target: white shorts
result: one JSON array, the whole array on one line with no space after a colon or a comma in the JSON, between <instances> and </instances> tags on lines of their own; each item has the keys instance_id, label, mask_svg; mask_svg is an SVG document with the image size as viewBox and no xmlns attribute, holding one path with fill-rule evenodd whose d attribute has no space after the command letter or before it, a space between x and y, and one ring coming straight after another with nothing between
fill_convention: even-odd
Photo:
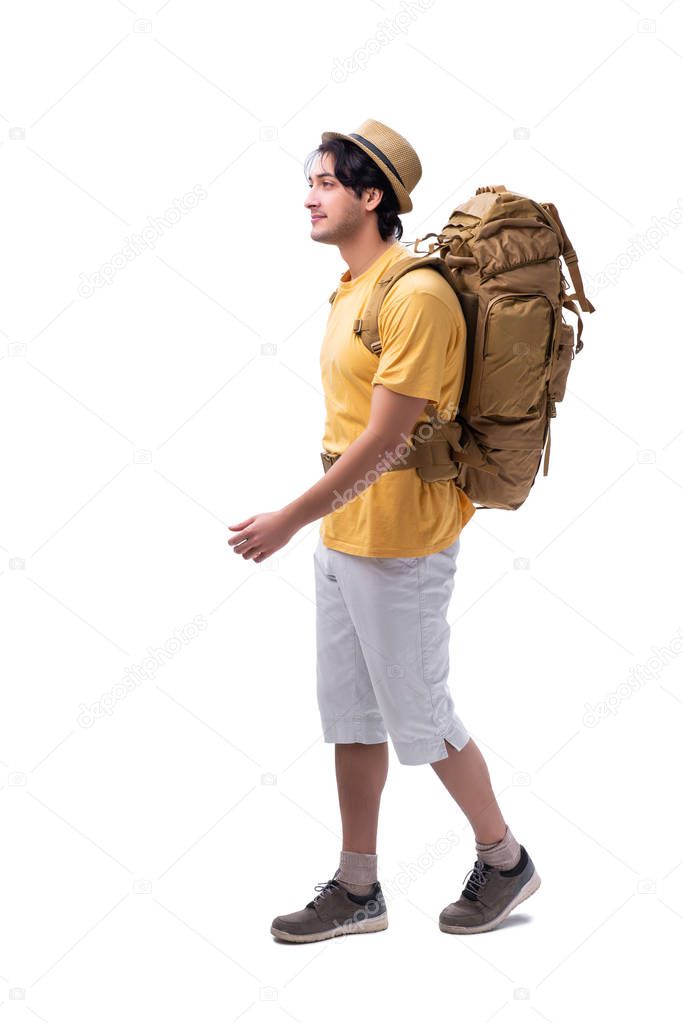
<instances>
[{"instance_id":1,"label":"white shorts","mask_svg":"<svg viewBox=\"0 0 683 1023\"><path fill-rule=\"evenodd\" d=\"M314 558L316 590L317 696L325 743L377 743L386 741L388 732L400 763L410 765L433 763L449 756L444 739L460 750L471 737L454 709L448 685L450 627L446 616L453 589L460 539L438 553L409 558L364 557L345 553L326 547L319 536Z\"/></svg>"}]
</instances>

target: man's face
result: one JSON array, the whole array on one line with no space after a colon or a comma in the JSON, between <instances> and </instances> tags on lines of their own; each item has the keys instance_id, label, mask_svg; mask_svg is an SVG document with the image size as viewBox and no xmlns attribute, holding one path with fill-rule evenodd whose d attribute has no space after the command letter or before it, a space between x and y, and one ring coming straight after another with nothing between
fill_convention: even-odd
<instances>
[{"instance_id":1,"label":"man's face","mask_svg":"<svg viewBox=\"0 0 683 1023\"><path fill-rule=\"evenodd\" d=\"M311 216L311 239L330 244L338 244L350 238L359 231L367 212L367 191L359 200L351 189L342 185L334 175L334 158L330 153L316 154L315 161L311 168L309 180L310 189L304 204Z\"/></svg>"}]
</instances>

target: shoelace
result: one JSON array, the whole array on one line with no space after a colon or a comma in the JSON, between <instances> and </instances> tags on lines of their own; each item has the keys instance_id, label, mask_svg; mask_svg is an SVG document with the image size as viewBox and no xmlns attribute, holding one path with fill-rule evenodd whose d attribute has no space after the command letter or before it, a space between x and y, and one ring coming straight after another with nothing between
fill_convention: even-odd
<instances>
[{"instance_id":1,"label":"shoelace","mask_svg":"<svg viewBox=\"0 0 683 1023\"><path fill-rule=\"evenodd\" d=\"M491 870L491 866L485 863L480 859L476 859L475 863L463 880L466 884L462 894L466 897L473 899L477 899L488 878Z\"/></svg>"},{"instance_id":2,"label":"shoelace","mask_svg":"<svg viewBox=\"0 0 683 1023\"><path fill-rule=\"evenodd\" d=\"M339 890L339 886L335 879L330 879L328 881L315 885L315 890L319 892L319 893L312 901L308 903L306 908L312 908L334 891Z\"/></svg>"}]
</instances>

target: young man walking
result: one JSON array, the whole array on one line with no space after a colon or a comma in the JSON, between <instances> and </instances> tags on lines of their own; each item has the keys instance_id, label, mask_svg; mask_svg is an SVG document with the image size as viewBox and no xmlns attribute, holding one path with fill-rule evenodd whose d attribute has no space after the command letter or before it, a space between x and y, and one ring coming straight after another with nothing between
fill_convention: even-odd
<instances>
[{"instance_id":1,"label":"young man walking","mask_svg":"<svg viewBox=\"0 0 683 1023\"><path fill-rule=\"evenodd\" d=\"M475 933L492 929L541 885L532 860L507 826L492 790L487 764L456 711L448 685L450 627L446 616L453 589L461 532L476 508L451 479L424 482L415 468L392 468L407 437L429 420L424 410L429 401L450 420L460 398L465 372L466 326L458 298L440 274L422 267L398 279L385 297L379 314L380 357L369 351L352 328L363 315L374 286L394 263L407 255L398 214L412 210L410 194L422 175L420 160L406 138L372 118L350 134L327 132L305 163L309 188L304 205L311 217L311 239L336 246L348 268L339 279L319 359L327 411L323 440L327 472L313 487L279 511L259 514L232 526L234 552L259 562L281 548L301 527L322 517L314 561L317 609L317 696L325 742L335 743L335 765L343 833L339 867L304 909L274 918L271 934L287 942L309 942L345 934L386 929L386 907L377 875L376 843L380 798L387 777L389 736L402 765L430 764L473 827L477 859L459 898L441 911L438 924L444 932Z\"/></svg>"}]
</instances>

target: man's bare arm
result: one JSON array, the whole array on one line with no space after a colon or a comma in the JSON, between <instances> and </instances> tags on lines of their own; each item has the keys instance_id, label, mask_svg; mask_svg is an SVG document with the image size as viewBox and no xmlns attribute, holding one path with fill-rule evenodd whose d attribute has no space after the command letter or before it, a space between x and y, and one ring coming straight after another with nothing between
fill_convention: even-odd
<instances>
[{"instance_id":1,"label":"man's bare arm","mask_svg":"<svg viewBox=\"0 0 683 1023\"><path fill-rule=\"evenodd\" d=\"M390 458L411 433L429 399L403 395L387 388L380 384L375 384L372 392L370 418L366 429L340 456L325 475L311 488L280 511L293 525L295 531L337 509L367 489L390 465Z\"/></svg>"}]
</instances>

